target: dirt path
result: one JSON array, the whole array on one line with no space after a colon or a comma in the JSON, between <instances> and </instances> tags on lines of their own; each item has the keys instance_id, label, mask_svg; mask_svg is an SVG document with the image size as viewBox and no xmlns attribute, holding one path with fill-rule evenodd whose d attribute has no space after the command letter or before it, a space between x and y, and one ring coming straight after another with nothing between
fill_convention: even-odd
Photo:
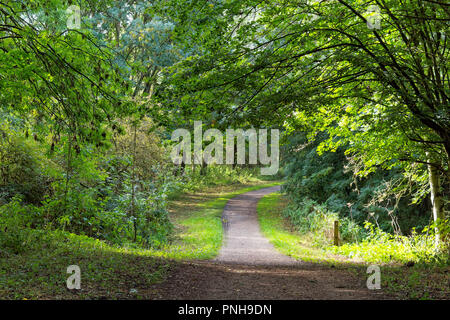
<instances>
[{"instance_id":1,"label":"dirt path","mask_svg":"<svg viewBox=\"0 0 450 320\"><path fill-rule=\"evenodd\" d=\"M366 288L365 278L357 276L350 272L323 266L304 263L300 266L295 267L289 266L263 266L232 264L223 264L208 262L185 262L174 265L168 278L162 283L156 285L144 295L153 299L176 300L308 300L373 300L392 299L379 290L370 290Z\"/></svg>"},{"instance_id":2,"label":"dirt path","mask_svg":"<svg viewBox=\"0 0 450 320\"><path fill-rule=\"evenodd\" d=\"M280 186L275 186L245 193L237 196L229 201L224 209L222 217L224 228L224 244L215 261L225 263L234 263L250 265L288 265L298 263L293 259L278 252L269 241L261 233L257 218L256 208L259 199L266 195L280 190Z\"/></svg>"},{"instance_id":3,"label":"dirt path","mask_svg":"<svg viewBox=\"0 0 450 320\"><path fill-rule=\"evenodd\" d=\"M304 299L384 299L388 298L382 291L366 289L366 277L358 276L347 270L338 269L331 266L297 261L276 251L272 244L261 234L256 213L256 206L259 199L267 194L278 191L280 187L272 187L246 193L229 200L223 212L225 235L224 245L217 258L212 261L183 262L174 264L166 281L156 285L147 294L154 299L212 299L225 300L248 299L281 299L285 300Z\"/></svg>"}]
</instances>

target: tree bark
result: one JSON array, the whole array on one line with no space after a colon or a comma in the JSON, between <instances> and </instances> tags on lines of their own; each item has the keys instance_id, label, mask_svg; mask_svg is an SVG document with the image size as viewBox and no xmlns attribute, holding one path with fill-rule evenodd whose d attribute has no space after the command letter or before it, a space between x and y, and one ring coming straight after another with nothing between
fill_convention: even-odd
<instances>
[{"instance_id":1,"label":"tree bark","mask_svg":"<svg viewBox=\"0 0 450 320\"><path fill-rule=\"evenodd\" d=\"M136 242L137 238L137 219L135 209L135 191L136 169L136 157L137 129L137 125L138 124L134 123L134 127L133 148L133 159L132 176L131 187L132 185L131 204L131 212L130 216L135 220L133 220L134 232L134 240L132 241Z\"/></svg>"},{"instance_id":2,"label":"tree bark","mask_svg":"<svg viewBox=\"0 0 450 320\"><path fill-rule=\"evenodd\" d=\"M442 194L440 188L440 180L438 170L434 166L429 164L428 166L429 180L431 196L431 200L433 215L433 219L435 223L441 221L445 218L444 215ZM439 225L436 225L435 230L436 234L435 243L437 246L443 240L443 236L439 229Z\"/></svg>"},{"instance_id":3,"label":"tree bark","mask_svg":"<svg viewBox=\"0 0 450 320\"><path fill-rule=\"evenodd\" d=\"M206 175L207 165L207 163L203 161L201 165L200 171L200 175L202 176Z\"/></svg>"}]
</instances>

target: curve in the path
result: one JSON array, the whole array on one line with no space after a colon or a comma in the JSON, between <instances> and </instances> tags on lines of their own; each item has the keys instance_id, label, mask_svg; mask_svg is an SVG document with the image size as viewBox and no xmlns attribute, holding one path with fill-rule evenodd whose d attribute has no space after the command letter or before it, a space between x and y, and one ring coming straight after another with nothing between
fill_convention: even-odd
<instances>
[{"instance_id":1,"label":"curve in the path","mask_svg":"<svg viewBox=\"0 0 450 320\"><path fill-rule=\"evenodd\" d=\"M245 193L237 196L227 202L223 212L222 219L224 227L224 243L215 261L225 263L234 263L248 265L292 265L300 262L292 258L279 253L269 241L261 233L257 217L257 202L265 195L276 192L280 190L280 186L275 186Z\"/></svg>"}]
</instances>

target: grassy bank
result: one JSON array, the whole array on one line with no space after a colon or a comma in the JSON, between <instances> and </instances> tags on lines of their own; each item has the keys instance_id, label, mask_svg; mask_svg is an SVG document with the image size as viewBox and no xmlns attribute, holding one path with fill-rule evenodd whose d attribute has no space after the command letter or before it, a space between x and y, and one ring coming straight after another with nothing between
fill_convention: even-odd
<instances>
[{"instance_id":1,"label":"grassy bank","mask_svg":"<svg viewBox=\"0 0 450 320\"><path fill-rule=\"evenodd\" d=\"M2 251L0 259L0 299L100 299L104 298L117 299L140 299L139 291L156 282L161 280L168 267L167 262L124 248L112 247L102 241L61 231L43 231L30 229L26 231L28 239L24 250L17 254L9 254ZM66 274L68 265L79 265L81 272L81 290L67 290L66 281L70 274Z\"/></svg>"},{"instance_id":2,"label":"grassy bank","mask_svg":"<svg viewBox=\"0 0 450 320\"><path fill-rule=\"evenodd\" d=\"M279 192L263 197L258 204L258 217L262 232L279 251L294 258L315 263L327 264L339 268L344 268L357 274L363 279L367 278L367 266L374 263L371 255L359 255L359 259L352 259L332 253L338 252L337 248L312 246L312 235L297 232L289 220L282 216L283 210L288 202ZM394 297L402 299L447 299L450 294L450 268L446 265L429 263L425 264L380 263L381 271L381 288ZM378 251L384 248L380 245Z\"/></svg>"}]
</instances>

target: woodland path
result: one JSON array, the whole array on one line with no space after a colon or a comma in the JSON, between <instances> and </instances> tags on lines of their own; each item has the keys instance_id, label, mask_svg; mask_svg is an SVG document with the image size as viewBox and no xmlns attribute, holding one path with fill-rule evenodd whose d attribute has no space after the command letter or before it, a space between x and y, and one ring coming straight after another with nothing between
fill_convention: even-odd
<instances>
[{"instance_id":1,"label":"woodland path","mask_svg":"<svg viewBox=\"0 0 450 320\"><path fill-rule=\"evenodd\" d=\"M222 218L224 229L224 244L215 261L225 263L233 263L251 265L289 265L297 263L301 263L293 259L278 252L270 242L261 233L257 218L256 208L259 199L266 195L280 190L280 186L275 186L245 193L237 196L229 201L225 207L223 213Z\"/></svg>"},{"instance_id":2,"label":"woodland path","mask_svg":"<svg viewBox=\"0 0 450 320\"><path fill-rule=\"evenodd\" d=\"M359 300L376 299L390 299L380 290L368 290L366 286L366 275L362 276L345 268L338 268L333 265L297 261L276 251L272 244L261 233L257 219L256 208L259 199L268 194L280 190L279 186L253 191L239 195L229 201L224 209L223 218L225 237L224 245L216 258L210 261L178 262L173 264L166 280L152 287L147 294L154 299L184 299L188 300L199 299L214 299L227 300L250 299L278 299L283 300L314 299L355 299Z\"/></svg>"}]
</instances>

